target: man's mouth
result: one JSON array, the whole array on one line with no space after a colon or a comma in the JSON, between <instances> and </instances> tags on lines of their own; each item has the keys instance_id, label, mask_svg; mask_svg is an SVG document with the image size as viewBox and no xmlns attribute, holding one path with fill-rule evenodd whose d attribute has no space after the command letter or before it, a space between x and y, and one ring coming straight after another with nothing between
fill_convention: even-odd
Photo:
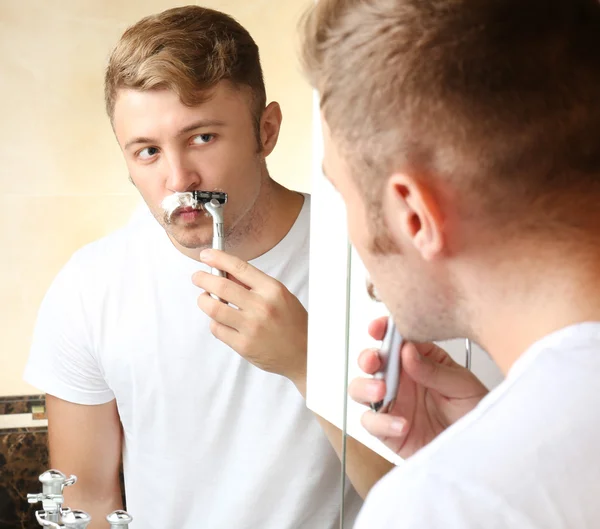
<instances>
[{"instance_id":1,"label":"man's mouth","mask_svg":"<svg viewBox=\"0 0 600 529\"><path fill-rule=\"evenodd\" d=\"M186 206L187 207L178 208L174 213L172 217L179 219L185 223L189 223L197 220L201 216L203 212L201 208L197 208Z\"/></svg>"},{"instance_id":2,"label":"man's mouth","mask_svg":"<svg viewBox=\"0 0 600 529\"><path fill-rule=\"evenodd\" d=\"M176 214L183 214L193 212L200 212L202 208L184 207L182 208L178 208L175 213Z\"/></svg>"},{"instance_id":3,"label":"man's mouth","mask_svg":"<svg viewBox=\"0 0 600 529\"><path fill-rule=\"evenodd\" d=\"M227 201L227 194L220 191L193 191L191 192L179 192L166 196L161 203L161 208L165 211L164 220L165 224L172 224L175 219L178 219L184 223L191 223L198 220L203 215L208 217L217 215L222 224L222 213L220 209ZM219 213L213 213L213 209L206 210L207 207L212 208L219 207Z\"/></svg>"}]
</instances>

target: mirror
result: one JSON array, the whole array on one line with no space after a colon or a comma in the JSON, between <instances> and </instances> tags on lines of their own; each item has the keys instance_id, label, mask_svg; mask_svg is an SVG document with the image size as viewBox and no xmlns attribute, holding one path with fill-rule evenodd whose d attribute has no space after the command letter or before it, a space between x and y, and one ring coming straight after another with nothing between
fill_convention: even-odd
<instances>
[{"instance_id":1,"label":"mirror","mask_svg":"<svg viewBox=\"0 0 600 529\"><path fill-rule=\"evenodd\" d=\"M180 283L165 278L152 282L150 259L138 260L135 273L104 297L109 257L99 255L99 245L86 246L96 272L62 275L55 295L63 304L50 306L37 346L75 347L77 329L84 335L85 353L60 364L68 382L55 390L81 412L82 421L73 423L68 405L54 416L56 437L72 443L57 468L68 478L82 462L71 463L68 456L79 452L75 440L93 426L112 430L123 422L124 472L120 474L125 509L133 516L133 527L145 527L145 515L164 527L212 527L338 527L341 514L354 513L361 502L349 486L342 487L340 461L311 414L286 378L266 374L247 377L248 366L236 355L232 364L223 361L224 350L205 352L200 343L192 352L207 355L203 370L193 370L185 361L200 315L191 275L200 265L163 243L147 246L168 261ZM4 0L0 5L0 30L2 110L1 179L2 250L4 257L0 394L0 527L37 527L34 514L43 504L27 504L26 494L43 492L38 477L52 466L47 454L47 397L39 387L51 387L54 363L36 371L38 384L27 384L23 379L40 305L58 274L81 248L147 216L147 210L128 178L128 171L104 110L103 75L109 53L127 27L149 14L186 3L165 0L44 3L18 0ZM203 6L226 11L247 27L260 49L269 100L280 101L284 117L280 138L267 164L274 179L292 189L310 192L311 92L296 61L296 23L309 1L202 2ZM167 308L171 289L155 290L164 284L184 284L187 298L180 333L166 338L162 350L157 345L162 327L160 317L136 317L136 312L158 301ZM79 475L79 481L64 489L65 505L72 508L70 519L86 519L76 511L86 509L77 499L91 477ZM91 462L105 459L104 447L89 444L80 459ZM92 322L88 321L91 294L104 312ZM93 512L92 526L108 514L115 505ZM63 492L59 473L46 476ZM118 466L119 451L117 447L108 464ZM130 261L125 259L111 271L117 274ZM209 389L201 383L208 375L215 376ZM134 288L136 296L118 297ZM153 237L151 229L139 237ZM318 430L318 450L313 442ZM143 363L147 371L135 371Z\"/></svg>"}]
</instances>

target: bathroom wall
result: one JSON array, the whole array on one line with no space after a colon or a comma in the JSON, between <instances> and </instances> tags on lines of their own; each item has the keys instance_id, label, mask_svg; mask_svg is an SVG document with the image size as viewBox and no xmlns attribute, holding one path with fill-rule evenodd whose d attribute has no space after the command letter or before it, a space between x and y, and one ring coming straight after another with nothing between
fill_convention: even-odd
<instances>
[{"instance_id":1,"label":"bathroom wall","mask_svg":"<svg viewBox=\"0 0 600 529\"><path fill-rule=\"evenodd\" d=\"M33 529L39 526L35 519L35 510L40 508L40 504L31 506L27 500L27 494L41 492L38 476L48 468L47 432L47 422L45 415L43 395L32 395L27 397L0 397L0 529Z\"/></svg>"},{"instance_id":2,"label":"bathroom wall","mask_svg":"<svg viewBox=\"0 0 600 529\"><path fill-rule=\"evenodd\" d=\"M124 223L139 202L136 191L128 181L125 167L104 111L102 81L104 65L110 50L124 29L145 15L189 2L158 0L62 0L51 2L36 0L1 0L0 5L0 228L0 332L3 341L0 350L0 396L33 394L38 391L21 380L38 306L51 280L76 248L113 230ZM301 75L296 55L297 20L311 0L229 0L211 0L200 4L227 12L246 26L257 41L261 50L269 100L278 100L283 107L284 122L279 144L268 162L273 177L285 185L303 191L310 191L311 92Z\"/></svg>"}]
</instances>

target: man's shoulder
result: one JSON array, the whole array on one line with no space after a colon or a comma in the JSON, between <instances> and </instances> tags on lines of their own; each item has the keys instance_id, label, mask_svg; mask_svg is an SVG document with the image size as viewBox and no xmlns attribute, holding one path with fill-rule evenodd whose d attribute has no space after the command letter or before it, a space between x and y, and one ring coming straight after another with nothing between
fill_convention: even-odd
<instances>
[{"instance_id":1,"label":"man's shoulder","mask_svg":"<svg viewBox=\"0 0 600 529\"><path fill-rule=\"evenodd\" d=\"M91 266L95 268L99 266L104 266L119 260L130 241L131 229L129 225L125 225L93 241L87 243L78 249L73 253L72 260L80 267Z\"/></svg>"},{"instance_id":2,"label":"man's shoulder","mask_svg":"<svg viewBox=\"0 0 600 529\"><path fill-rule=\"evenodd\" d=\"M511 506L504 503L502 495L490 485L488 481L466 479L460 475L451 476L422 464L413 465L407 464L393 470L375 485L371 491L357 522L356 529L364 529L375 526L388 527L396 527L402 520L402 527L409 529L431 529L441 527L452 529L478 529L494 515L495 527L506 529L514 527L527 527L514 522L520 516Z\"/></svg>"},{"instance_id":3,"label":"man's shoulder","mask_svg":"<svg viewBox=\"0 0 600 529\"><path fill-rule=\"evenodd\" d=\"M311 205L311 195L306 193L301 193L304 198L304 202L296 221L296 224L300 227L299 232L305 235L310 236L310 227Z\"/></svg>"},{"instance_id":4,"label":"man's shoulder","mask_svg":"<svg viewBox=\"0 0 600 529\"><path fill-rule=\"evenodd\" d=\"M138 252L149 246L147 239L151 236L155 227L151 224L156 222L148 211L136 210L126 224L115 230L101 237L82 246L73 253L67 264L66 268L85 274L96 273L104 273L129 261L132 253Z\"/></svg>"},{"instance_id":5,"label":"man's shoulder","mask_svg":"<svg viewBox=\"0 0 600 529\"><path fill-rule=\"evenodd\" d=\"M304 202L303 209L305 209L306 210L308 214L310 214L311 204L311 193L302 192L301 193L304 197Z\"/></svg>"},{"instance_id":6,"label":"man's shoulder","mask_svg":"<svg viewBox=\"0 0 600 529\"><path fill-rule=\"evenodd\" d=\"M497 520L499 527L527 527L518 521L525 514L543 512L544 496L538 494L531 480L546 486L546 491L562 491L566 485L573 494L582 495L586 490L578 490L579 485L594 479L600 469L600 464L594 460L596 431L578 417L574 406L561 408L557 401L569 399L562 397L554 401L551 393L532 383L540 370L531 368L521 377L506 380L496 388L474 409L383 479L372 499L371 509L381 508L392 500L392 496L398 497L396 516L414 514L415 522L421 517L432 517L432 524L406 525L410 528L438 527L430 510L440 508L455 517L452 524L447 517L445 527L472 528L496 511L501 503L505 519ZM552 466L571 469L557 480ZM522 508L519 499L527 498L527 508ZM478 509L458 509L462 506L477 505ZM516 500L509 505L506 501L509 497ZM551 527L543 522L535 527Z\"/></svg>"}]
</instances>

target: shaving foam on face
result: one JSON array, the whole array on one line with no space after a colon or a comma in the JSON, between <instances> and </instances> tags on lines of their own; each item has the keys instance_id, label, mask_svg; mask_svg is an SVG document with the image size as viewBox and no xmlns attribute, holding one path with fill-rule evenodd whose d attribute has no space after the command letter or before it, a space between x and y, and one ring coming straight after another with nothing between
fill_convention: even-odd
<instances>
[{"instance_id":1,"label":"shaving foam on face","mask_svg":"<svg viewBox=\"0 0 600 529\"><path fill-rule=\"evenodd\" d=\"M167 221L170 221L171 217L176 210L181 207L191 207L195 209L201 209L201 204L196 200L191 192L185 192L181 193L177 192L165 197L161 203L161 207L165 212Z\"/></svg>"}]
</instances>

